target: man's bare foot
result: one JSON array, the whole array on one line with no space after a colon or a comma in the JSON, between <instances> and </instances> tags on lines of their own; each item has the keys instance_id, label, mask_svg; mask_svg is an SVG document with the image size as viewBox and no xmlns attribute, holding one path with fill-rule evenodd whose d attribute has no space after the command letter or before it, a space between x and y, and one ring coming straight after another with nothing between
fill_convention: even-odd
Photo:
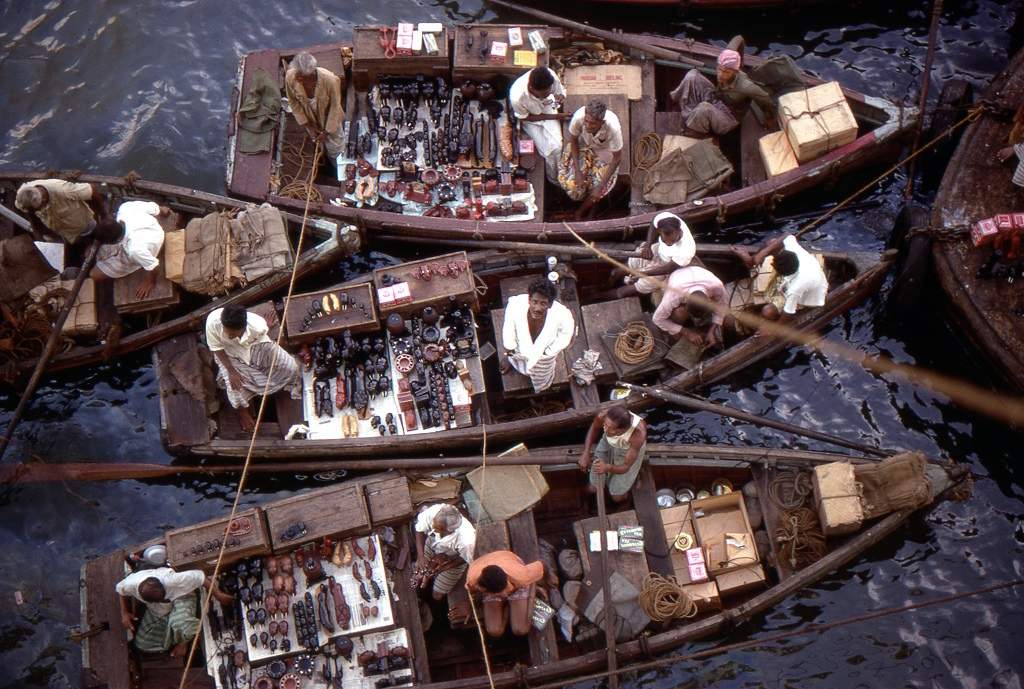
<instances>
[{"instance_id":1,"label":"man's bare foot","mask_svg":"<svg viewBox=\"0 0 1024 689\"><path fill-rule=\"evenodd\" d=\"M509 372L512 367L509 359L506 357L499 362L499 371L501 374L505 374Z\"/></svg>"},{"instance_id":2,"label":"man's bare foot","mask_svg":"<svg viewBox=\"0 0 1024 689\"><path fill-rule=\"evenodd\" d=\"M256 425L255 420L248 409L249 408L239 408L239 415L242 429L247 432L250 432L254 430Z\"/></svg>"}]
</instances>

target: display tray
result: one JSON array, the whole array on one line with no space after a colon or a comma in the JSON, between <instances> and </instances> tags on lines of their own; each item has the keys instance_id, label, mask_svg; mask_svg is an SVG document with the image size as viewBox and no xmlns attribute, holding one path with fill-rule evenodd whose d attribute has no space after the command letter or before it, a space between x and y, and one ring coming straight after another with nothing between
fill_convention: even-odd
<instances>
[{"instance_id":1,"label":"display tray","mask_svg":"<svg viewBox=\"0 0 1024 689\"><path fill-rule=\"evenodd\" d=\"M212 570L220 553L222 542L227 541L224 551L225 562L230 562L261 552L270 552L270 542L262 509L255 507L250 509L238 511L233 521L226 517L211 520L192 526L166 532L169 565L176 568L200 568L208 572Z\"/></svg>"},{"instance_id":2,"label":"display tray","mask_svg":"<svg viewBox=\"0 0 1024 689\"><path fill-rule=\"evenodd\" d=\"M455 30L454 45L452 55L452 76L458 82L467 79L485 82L501 76L508 86L517 77L535 66L547 67L549 63L547 48L550 44L549 27L537 25L489 24L458 25ZM504 59L491 58L494 43L505 44ZM530 38L530 32L535 32L542 42L544 49L538 53ZM529 54L520 56L520 64L516 64L516 51ZM517 35L521 45L514 45Z\"/></svg>"},{"instance_id":3,"label":"display tray","mask_svg":"<svg viewBox=\"0 0 1024 689\"><path fill-rule=\"evenodd\" d=\"M290 344L312 343L317 337L339 334L346 329L355 334L373 331L381 328L372 287L368 282L342 288L333 288L310 293L295 295L291 298L285 319L286 334ZM338 298L341 310L334 308L332 296ZM314 302L320 302L321 312L315 311ZM323 307L325 299L331 302L329 309ZM310 309L314 309L314 314L310 314Z\"/></svg>"}]
</instances>

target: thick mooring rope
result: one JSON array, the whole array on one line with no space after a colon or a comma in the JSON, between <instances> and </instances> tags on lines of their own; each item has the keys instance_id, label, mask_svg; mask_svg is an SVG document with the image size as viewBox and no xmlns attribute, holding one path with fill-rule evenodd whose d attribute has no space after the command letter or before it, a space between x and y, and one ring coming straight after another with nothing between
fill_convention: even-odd
<instances>
[{"instance_id":1,"label":"thick mooring rope","mask_svg":"<svg viewBox=\"0 0 1024 689\"><path fill-rule=\"evenodd\" d=\"M793 569L799 570L816 562L826 555L827 548L817 515L811 509L799 508L795 510L783 512L775 536L783 563Z\"/></svg>"}]
</instances>

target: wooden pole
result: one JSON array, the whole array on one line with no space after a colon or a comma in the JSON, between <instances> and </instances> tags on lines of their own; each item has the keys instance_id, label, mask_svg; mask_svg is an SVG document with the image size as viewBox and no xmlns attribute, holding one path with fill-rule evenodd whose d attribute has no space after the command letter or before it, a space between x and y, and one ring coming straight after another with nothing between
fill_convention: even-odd
<instances>
[{"instance_id":1,"label":"wooden pole","mask_svg":"<svg viewBox=\"0 0 1024 689\"><path fill-rule=\"evenodd\" d=\"M618 689L616 642L614 627L615 613L612 604L612 597L610 587L610 575L608 567L608 546L607 533L609 526L605 502L605 489L607 482L607 474L598 474L597 500L600 536L600 558L602 573L602 581L604 628L606 643L606 650L610 689Z\"/></svg>"},{"instance_id":2,"label":"wooden pole","mask_svg":"<svg viewBox=\"0 0 1024 689\"><path fill-rule=\"evenodd\" d=\"M919 110L920 114L915 132L911 151L916 151L919 143L924 119L924 115L930 84L930 74L935 52L935 47L938 27L941 15L943 4L942 0L934 0L925 64L923 72L921 97L919 103ZM912 158L909 164L905 194L905 198L909 199L913 192L915 164L916 159Z\"/></svg>"},{"instance_id":3,"label":"wooden pole","mask_svg":"<svg viewBox=\"0 0 1024 689\"><path fill-rule=\"evenodd\" d=\"M549 13L506 0L491 0L492 4L496 4L537 18L547 23L554 24L610 42L636 49L658 58L664 59L681 65L704 68L706 64L702 61L684 57L675 51L650 45L642 41L623 35L608 31L595 28L588 25L565 19Z\"/></svg>"},{"instance_id":4,"label":"wooden pole","mask_svg":"<svg viewBox=\"0 0 1024 689\"><path fill-rule=\"evenodd\" d=\"M734 418L760 426L767 427L853 449L879 457L887 457L895 453L845 439L822 432L766 418L762 416L693 398L645 386L620 382L616 385L689 408Z\"/></svg>"},{"instance_id":5,"label":"wooden pole","mask_svg":"<svg viewBox=\"0 0 1024 689\"><path fill-rule=\"evenodd\" d=\"M34 371L24 391L3 437L0 437L0 458L2 458L9 444L14 430L20 421L28 405L30 399L60 339L63 326L92 267L95 262L100 243L94 241L91 246L62 308L57 317L51 334L38 360Z\"/></svg>"}]
</instances>

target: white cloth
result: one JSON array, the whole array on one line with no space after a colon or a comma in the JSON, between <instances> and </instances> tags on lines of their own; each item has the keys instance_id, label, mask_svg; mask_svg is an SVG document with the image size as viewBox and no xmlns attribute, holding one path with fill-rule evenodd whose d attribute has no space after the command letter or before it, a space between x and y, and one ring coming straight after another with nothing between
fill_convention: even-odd
<instances>
[{"instance_id":1,"label":"white cloth","mask_svg":"<svg viewBox=\"0 0 1024 689\"><path fill-rule=\"evenodd\" d=\"M688 228L684 223L679 239L676 243L669 245L664 244L660 238L651 246L652 257L649 261L639 257L635 257L627 259L627 265L637 271L644 272L673 262L677 267L685 267L689 265L695 256L696 248L695 242ZM641 278L635 282L637 291L643 294L649 294L660 288L664 283L664 277L654 278ZM642 249L644 245L640 244L638 250Z\"/></svg>"},{"instance_id":2,"label":"white cloth","mask_svg":"<svg viewBox=\"0 0 1024 689\"><path fill-rule=\"evenodd\" d=\"M121 580L115 587L116 592L123 597L131 596L145 603L151 613L158 617L163 617L171 613L173 601L191 593L204 585L205 575L201 570L191 570L183 572L177 572L170 568L165 568L145 569L134 573ZM159 580L165 589L167 602L151 602L145 601L139 596L138 587L143 581L151 577Z\"/></svg>"},{"instance_id":3,"label":"white cloth","mask_svg":"<svg viewBox=\"0 0 1024 689\"><path fill-rule=\"evenodd\" d=\"M529 294L522 294L510 297L506 306L502 337L503 346L508 350L515 352L524 358L527 371L532 370L542 358L552 358L568 346L572 341L575 331L575 324L572 312L558 301L553 301L547 313L544 325L535 342L530 333L528 317L529 309Z\"/></svg>"},{"instance_id":4,"label":"white cloth","mask_svg":"<svg viewBox=\"0 0 1024 689\"><path fill-rule=\"evenodd\" d=\"M605 433L605 438L610 445L615 448L624 450L629 448L632 435L642 419L636 414L630 411L631 419L631 423L628 429L620 435L614 436Z\"/></svg>"},{"instance_id":5,"label":"white cloth","mask_svg":"<svg viewBox=\"0 0 1024 689\"><path fill-rule=\"evenodd\" d=\"M415 530L427 535L426 544L436 554L455 555L462 558L467 564L472 563L475 546L476 531L472 524L464 516L458 528L442 538L433 528L434 519L443 506L441 503L424 508L418 515L415 524Z\"/></svg>"},{"instance_id":6,"label":"white cloth","mask_svg":"<svg viewBox=\"0 0 1024 689\"><path fill-rule=\"evenodd\" d=\"M255 313L247 312L247 326L242 336L237 339L228 338L221 322L222 308L209 313L206 323L206 330L207 346L212 352L223 351L230 358L239 359L247 364L251 364L251 351L253 346L260 342L272 342L268 336L268 326L266 320Z\"/></svg>"},{"instance_id":7,"label":"white cloth","mask_svg":"<svg viewBox=\"0 0 1024 689\"><path fill-rule=\"evenodd\" d=\"M780 276L780 289L787 299L782 311L789 314L795 314L800 306L816 307L824 305L828 287L827 278L816 258L799 245L794 235L787 235L783 240L783 247L797 255L799 262L798 271L790 276Z\"/></svg>"},{"instance_id":8,"label":"white cloth","mask_svg":"<svg viewBox=\"0 0 1024 689\"><path fill-rule=\"evenodd\" d=\"M141 268L151 272L159 266L158 255L164 243L164 232L157 219L160 213L160 206L154 202L131 201L121 204L115 219L124 224L125 235L120 244L101 246L98 255L97 267L109 278L120 278L132 273Z\"/></svg>"},{"instance_id":9,"label":"white cloth","mask_svg":"<svg viewBox=\"0 0 1024 689\"><path fill-rule=\"evenodd\" d=\"M509 100L515 115L520 121L522 129L534 142L537 154L544 158L548 178L557 181L557 165L562 146L562 133L560 121L555 119L532 122L523 120L529 115L552 114L558 113L558 105L552 96L565 94L564 87L554 72L549 69L554 80L554 85L550 94L543 99L538 99L529 92L528 85L530 71L526 72L514 81L509 92Z\"/></svg>"},{"instance_id":10,"label":"white cloth","mask_svg":"<svg viewBox=\"0 0 1024 689\"><path fill-rule=\"evenodd\" d=\"M606 163L612 161L614 152L620 152L624 146L621 124L616 114L610 110L606 111L603 126L594 134L590 134L584 127L585 107L581 107L573 115L568 128L569 134L574 137L578 136L581 148L590 148L598 158Z\"/></svg>"}]
</instances>

